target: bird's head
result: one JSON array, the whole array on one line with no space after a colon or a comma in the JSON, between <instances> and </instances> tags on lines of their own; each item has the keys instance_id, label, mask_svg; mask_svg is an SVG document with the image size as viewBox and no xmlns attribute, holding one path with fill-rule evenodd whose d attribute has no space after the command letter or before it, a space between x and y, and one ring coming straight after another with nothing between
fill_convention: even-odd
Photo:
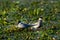
<instances>
[{"instance_id":1,"label":"bird's head","mask_svg":"<svg viewBox=\"0 0 60 40\"><path fill-rule=\"evenodd\" d=\"M18 23L21 23L21 21L18 21Z\"/></svg>"},{"instance_id":2,"label":"bird's head","mask_svg":"<svg viewBox=\"0 0 60 40\"><path fill-rule=\"evenodd\" d=\"M40 17L39 20L42 20L44 18Z\"/></svg>"}]
</instances>

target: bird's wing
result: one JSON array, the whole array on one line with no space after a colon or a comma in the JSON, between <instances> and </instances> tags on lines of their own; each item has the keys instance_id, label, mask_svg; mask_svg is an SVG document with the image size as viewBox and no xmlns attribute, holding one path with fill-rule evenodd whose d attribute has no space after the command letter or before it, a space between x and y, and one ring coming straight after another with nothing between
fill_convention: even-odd
<instances>
[{"instance_id":1,"label":"bird's wing","mask_svg":"<svg viewBox=\"0 0 60 40\"><path fill-rule=\"evenodd\" d=\"M38 22L36 22L29 25L33 25L33 26L38 24Z\"/></svg>"}]
</instances>

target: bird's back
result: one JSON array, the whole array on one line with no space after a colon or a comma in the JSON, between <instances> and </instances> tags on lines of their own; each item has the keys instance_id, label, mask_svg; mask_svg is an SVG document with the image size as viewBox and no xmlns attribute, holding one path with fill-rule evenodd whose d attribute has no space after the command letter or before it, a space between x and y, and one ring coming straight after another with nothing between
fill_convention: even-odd
<instances>
[{"instance_id":1,"label":"bird's back","mask_svg":"<svg viewBox=\"0 0 60 40\"><path fill-rule=\"evenodd\" d=\"M25 28L33 26L33 25L23 23L19 23L17 27L21 28Z\"/></svg>"}]
</instances>

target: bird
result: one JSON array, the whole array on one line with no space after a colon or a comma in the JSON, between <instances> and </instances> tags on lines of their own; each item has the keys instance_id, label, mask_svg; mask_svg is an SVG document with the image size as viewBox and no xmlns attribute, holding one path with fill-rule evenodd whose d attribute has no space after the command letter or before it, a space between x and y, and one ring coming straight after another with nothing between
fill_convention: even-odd
<instances>
[{"instance_id":1,"label":"bird","mask_svg":"<svg viewBox=\"0 0 60 40\"><path fill-rule=\"evenodd\" d=\"M34 26L29 24L23 23L20 21L18 21L18 23L16 27L21 28L27 28L32 26Z\"/></svg>"},{"instance_id":2,"label":"bird","mask_svg":"<svg viewBox=\"0 0 60 40\"><path fill-rule=\"evenodd\" d=\"M20 21L18 21L18 23L16 27L19 28L24 28L22 29L30 27L32 31L33 30L37 29L41 27L42 27L42 17L39 17L38 21L36 23L30 24L23 23Z\"/></svg>"},{"instance_id":3,"label":"bird","mask_svg":"<svg viewBox=\"0 0 60 40\"><path fill-rule=\"evenodd\" d=\"M42 27L42 17L39 17L38 21L36 23L30 24L34 26L31 27L32 30L36 29L40 29L38 28Z\"/></svg>"}]
</instances>

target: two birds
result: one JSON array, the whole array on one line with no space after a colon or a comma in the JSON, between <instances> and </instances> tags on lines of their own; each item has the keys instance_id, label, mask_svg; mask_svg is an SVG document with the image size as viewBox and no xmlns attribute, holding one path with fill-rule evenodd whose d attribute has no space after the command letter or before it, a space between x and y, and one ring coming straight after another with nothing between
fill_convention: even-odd
<instances>
[{"instance_id":1,"label":"two birds","mask_svg":"<svg viewBox=\"0 0 60 40\"><path fill-rule=\"evenodd\" d=\"M26 24L19 21L17 26L15 27L22 28L26 28L31 27L31 29L36 29L41 27L42 25L42 17L40 17L36 23L32 24Z\"/></svg>"}]
</instances>

